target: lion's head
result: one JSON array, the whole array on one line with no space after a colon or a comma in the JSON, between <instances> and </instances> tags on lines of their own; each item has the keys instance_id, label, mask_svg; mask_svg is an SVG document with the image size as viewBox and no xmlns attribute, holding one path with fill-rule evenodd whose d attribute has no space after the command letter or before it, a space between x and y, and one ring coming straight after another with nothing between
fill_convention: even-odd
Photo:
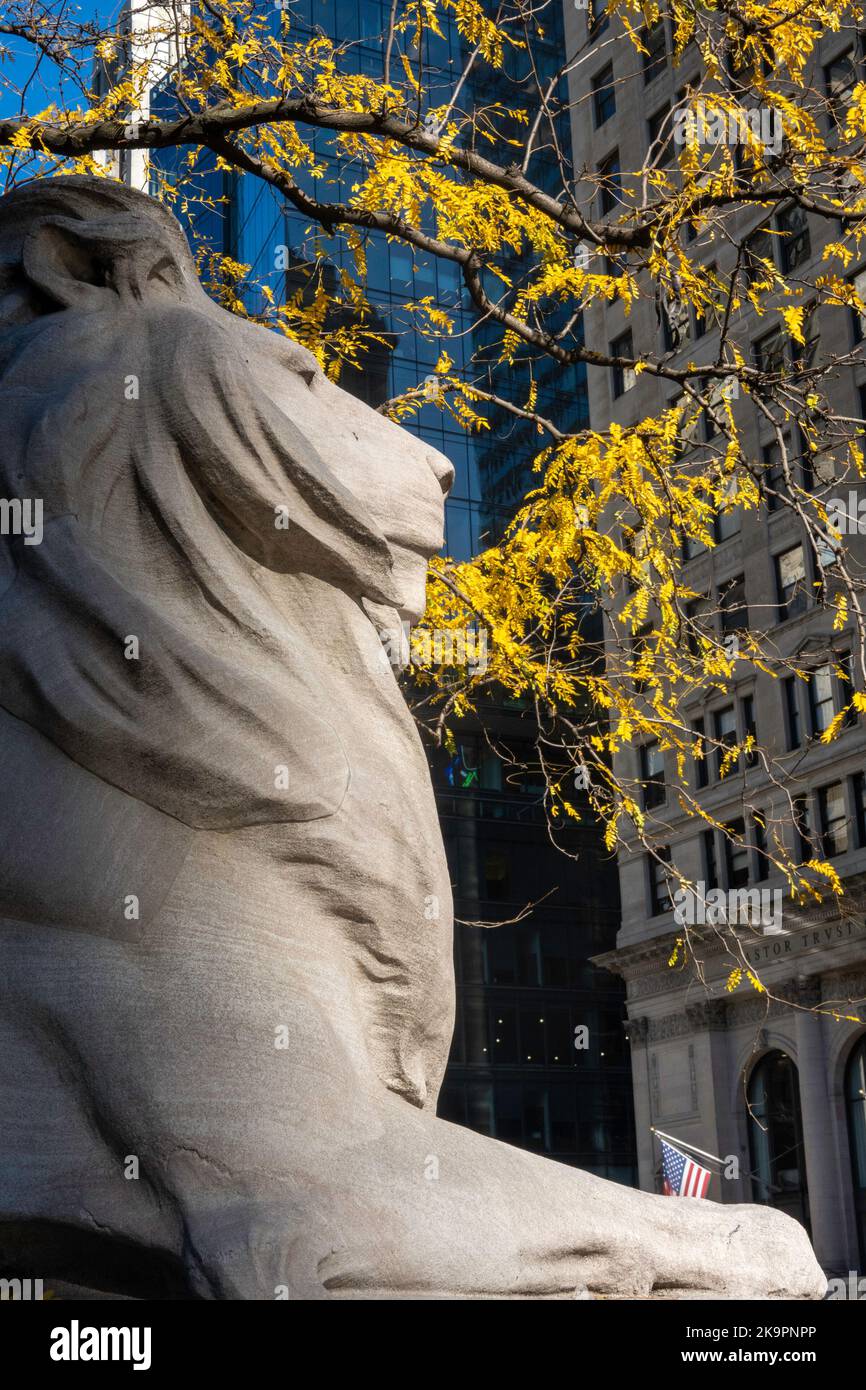
<instances>
[{"instance_id":1,"label":"lion's head","mask_svg":"<svg viewBox=\"0 0 866 1390\"><path fill-rule=\"evenodd\" d=\"M329 381L307 349L237 318L213 303L201 287L187 241L176 219L157 201L110 180L76 176L31 181L0 199L0 369L36 335L52 351L46 327L69 343L80 330L114 322L189 309L214 327L216 347L200 334L199 348L203 358L226 345L219 364L226 373L245 365L255 388L276 407L267 428L278 436L269 441L286 472L284 491L291 525L291 541L274 529L272 499L257 513L257 486L212 488L200 475L193 479L235 541L265 567L314 567L326 557L325 570L375 603L386 603L412 619L423 611L427 559L443 545L443 503L454 475L448 460ZM177 392L194 383L202 360L181 364ZM247 467L242 440L236 456L226 462L241 475ZM250 512L238 507L243 490L249 494Z\"/></svg>"},{"instance_id":2,"label":"lion's head","mask_svg":"<svg viewBox=\"0 0 866 1390\"><path fill-rule=\"evenodd\" d=\"M44 501L44 542L29 548L13 536L0 542L0 705L32 724L92 772L193 826L222 827L327 816L342 802L349 766L328 672L367 644L380 609L412 618L424 609L427 559L441 546L445 497L453 474L446 459L327 380L305 348L218 308L201 289L182 229L163 206L106 179L63 177L26 184L0 200L0 414L4 422L0 493ZM275 789L273 769L285 761L292 766L291 787ZM134 635L141 653L130 661L124 643Z\"/></svg>"}]
</instances>

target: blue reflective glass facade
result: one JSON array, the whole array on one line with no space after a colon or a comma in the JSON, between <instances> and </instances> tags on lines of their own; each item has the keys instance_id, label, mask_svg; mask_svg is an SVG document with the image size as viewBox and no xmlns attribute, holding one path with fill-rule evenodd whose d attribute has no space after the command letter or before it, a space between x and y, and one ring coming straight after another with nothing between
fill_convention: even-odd
<instances>
[{"instance_id":1,"label":"blue reflective glass facade","mask_svg":"<svg viewBox=\"0 0 866 1390\"><path fill-rule=\"evenodd\" d=\"M368 297L377 309L380 322L370 325L389 335L395 350L374 352L363 381L348 372L341 383L375 404L419 385L433 370L442 346L447 349L456 370L482 386L500 331L478 330L457 265L433 259L381 236L369 236L366 244ZM432 403L406 425L448 456L456 469L456 483L447 507L446 548L451 557L464 560L495 539L530 483L529 464L544 442L532 425L496 408L489 410L490 430L469 436ZM267 306L258 285L267 285L279 303L287 289L286 253L289 289L297 288L299 269L315 262L317 244L337 266L353 269L352 255L284 202L276 192L256 178L216 171L200 180L205 193L220 203L216 211L195 208L196 221L211 245L251 268L244 298L250 312L261 313ZM332 38L351 40L344 62L371 76L380 76L390 4L377 0L291 0L291 33L301 35L319 29ZM581 364L565 371L552 362L535 366L539 411L566 427L588 423L585 369ZM523 103L531 67L526 50L508 51L506 71L494 74L485 64L475 63L462 90L460 106L465 109ZM441 37L428 33L423 41L431 104L446 101L470 54L452 22ZM543 40L535 39L532 53L543 83L557 70L565 54L561 10L555 5L545 7ZM453 317L453 331L443 341L420 335L404 306L429 295ZM352 170L343 168L338 179L332 172L318 179L297 175L299 185L319 200L337 202L351 195ZM489 382L497 394L524 405L531 385L528 367L497 370ZM562 188L561 173L548 145L531 161L528 175L553 194ZM497 114L497 129L504 137L525 138L526 128ZM304 135L326 159L332 135L305 128ZM557 124L557 141L566 158L571 144L567 118ZM484 148L507 164L514 158L513 146ZM176 156L170 150L159 155L159 165L168 172ZM169 93L153 102L155 114L172 106ZM274 31L279 32L280 10L272 8ZM519 261L507 269L519 276Z\"/></svg>"}]
</instances>

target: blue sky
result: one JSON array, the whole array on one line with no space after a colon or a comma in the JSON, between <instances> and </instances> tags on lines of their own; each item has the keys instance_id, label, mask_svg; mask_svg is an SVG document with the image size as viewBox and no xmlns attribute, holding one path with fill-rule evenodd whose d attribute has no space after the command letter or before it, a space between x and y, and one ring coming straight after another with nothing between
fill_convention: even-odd
<instances>
[{"instance_id":1,"label":"blue sky","mask_svg":"<svg viewBox=\"0 0 866 1390\"><path fill-rule=\"evenodd\" d=\"M9 88L10 83L20 88L31 79L26 95L25 109L29 115L43 109L53 100L57 100L60 92L58 70L54 65L42 58L34 74L34 50L20 40L3 37L0 42L10 53L0 64L0 117L13 116L21 110L21 97ZM65 3L61 0L64 14L70 22L85 22L96 17L104 18L117 10L114 5L95 5L85 0L80 4ZM70 102L74 99L70 88Z\"/></svg>"}]
</instances>

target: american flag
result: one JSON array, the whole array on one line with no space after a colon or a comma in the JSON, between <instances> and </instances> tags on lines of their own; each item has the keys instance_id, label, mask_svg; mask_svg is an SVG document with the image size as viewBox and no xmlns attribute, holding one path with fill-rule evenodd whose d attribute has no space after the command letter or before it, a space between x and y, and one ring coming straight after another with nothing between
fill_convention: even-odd
<instances>
[{"instance_id":1,"label":"american flag","mask_svg":"<svg viewBox=\"0 0 866 1390\"><path fill-rule=\"evenodd\" d=\"M704 1198L708 1189L711 1172L664 1141L660 1140L662 1151L662 1165L665 1195Z\"/></svg>"}]
</instances>

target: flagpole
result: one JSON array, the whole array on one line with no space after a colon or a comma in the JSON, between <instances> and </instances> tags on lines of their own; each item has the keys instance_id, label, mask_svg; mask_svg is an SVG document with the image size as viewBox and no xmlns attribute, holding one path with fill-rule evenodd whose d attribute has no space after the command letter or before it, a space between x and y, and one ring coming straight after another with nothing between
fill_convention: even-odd
<instances>
[{"instance_id":1,"label":"flagpole","mask_svg":"<svg viewBox=\"0 0 866 1390\"><path fill-rule=\"evenodd\" d=\"M673 1144L686 1149L693 1153L717 1163L724 1168L724 1160L717 1156L706 1152L687 1142L658 1130L655 1126L650 1126L651 1132L660 1138L668 1140Z\"/></svg>"}]
</instances>

